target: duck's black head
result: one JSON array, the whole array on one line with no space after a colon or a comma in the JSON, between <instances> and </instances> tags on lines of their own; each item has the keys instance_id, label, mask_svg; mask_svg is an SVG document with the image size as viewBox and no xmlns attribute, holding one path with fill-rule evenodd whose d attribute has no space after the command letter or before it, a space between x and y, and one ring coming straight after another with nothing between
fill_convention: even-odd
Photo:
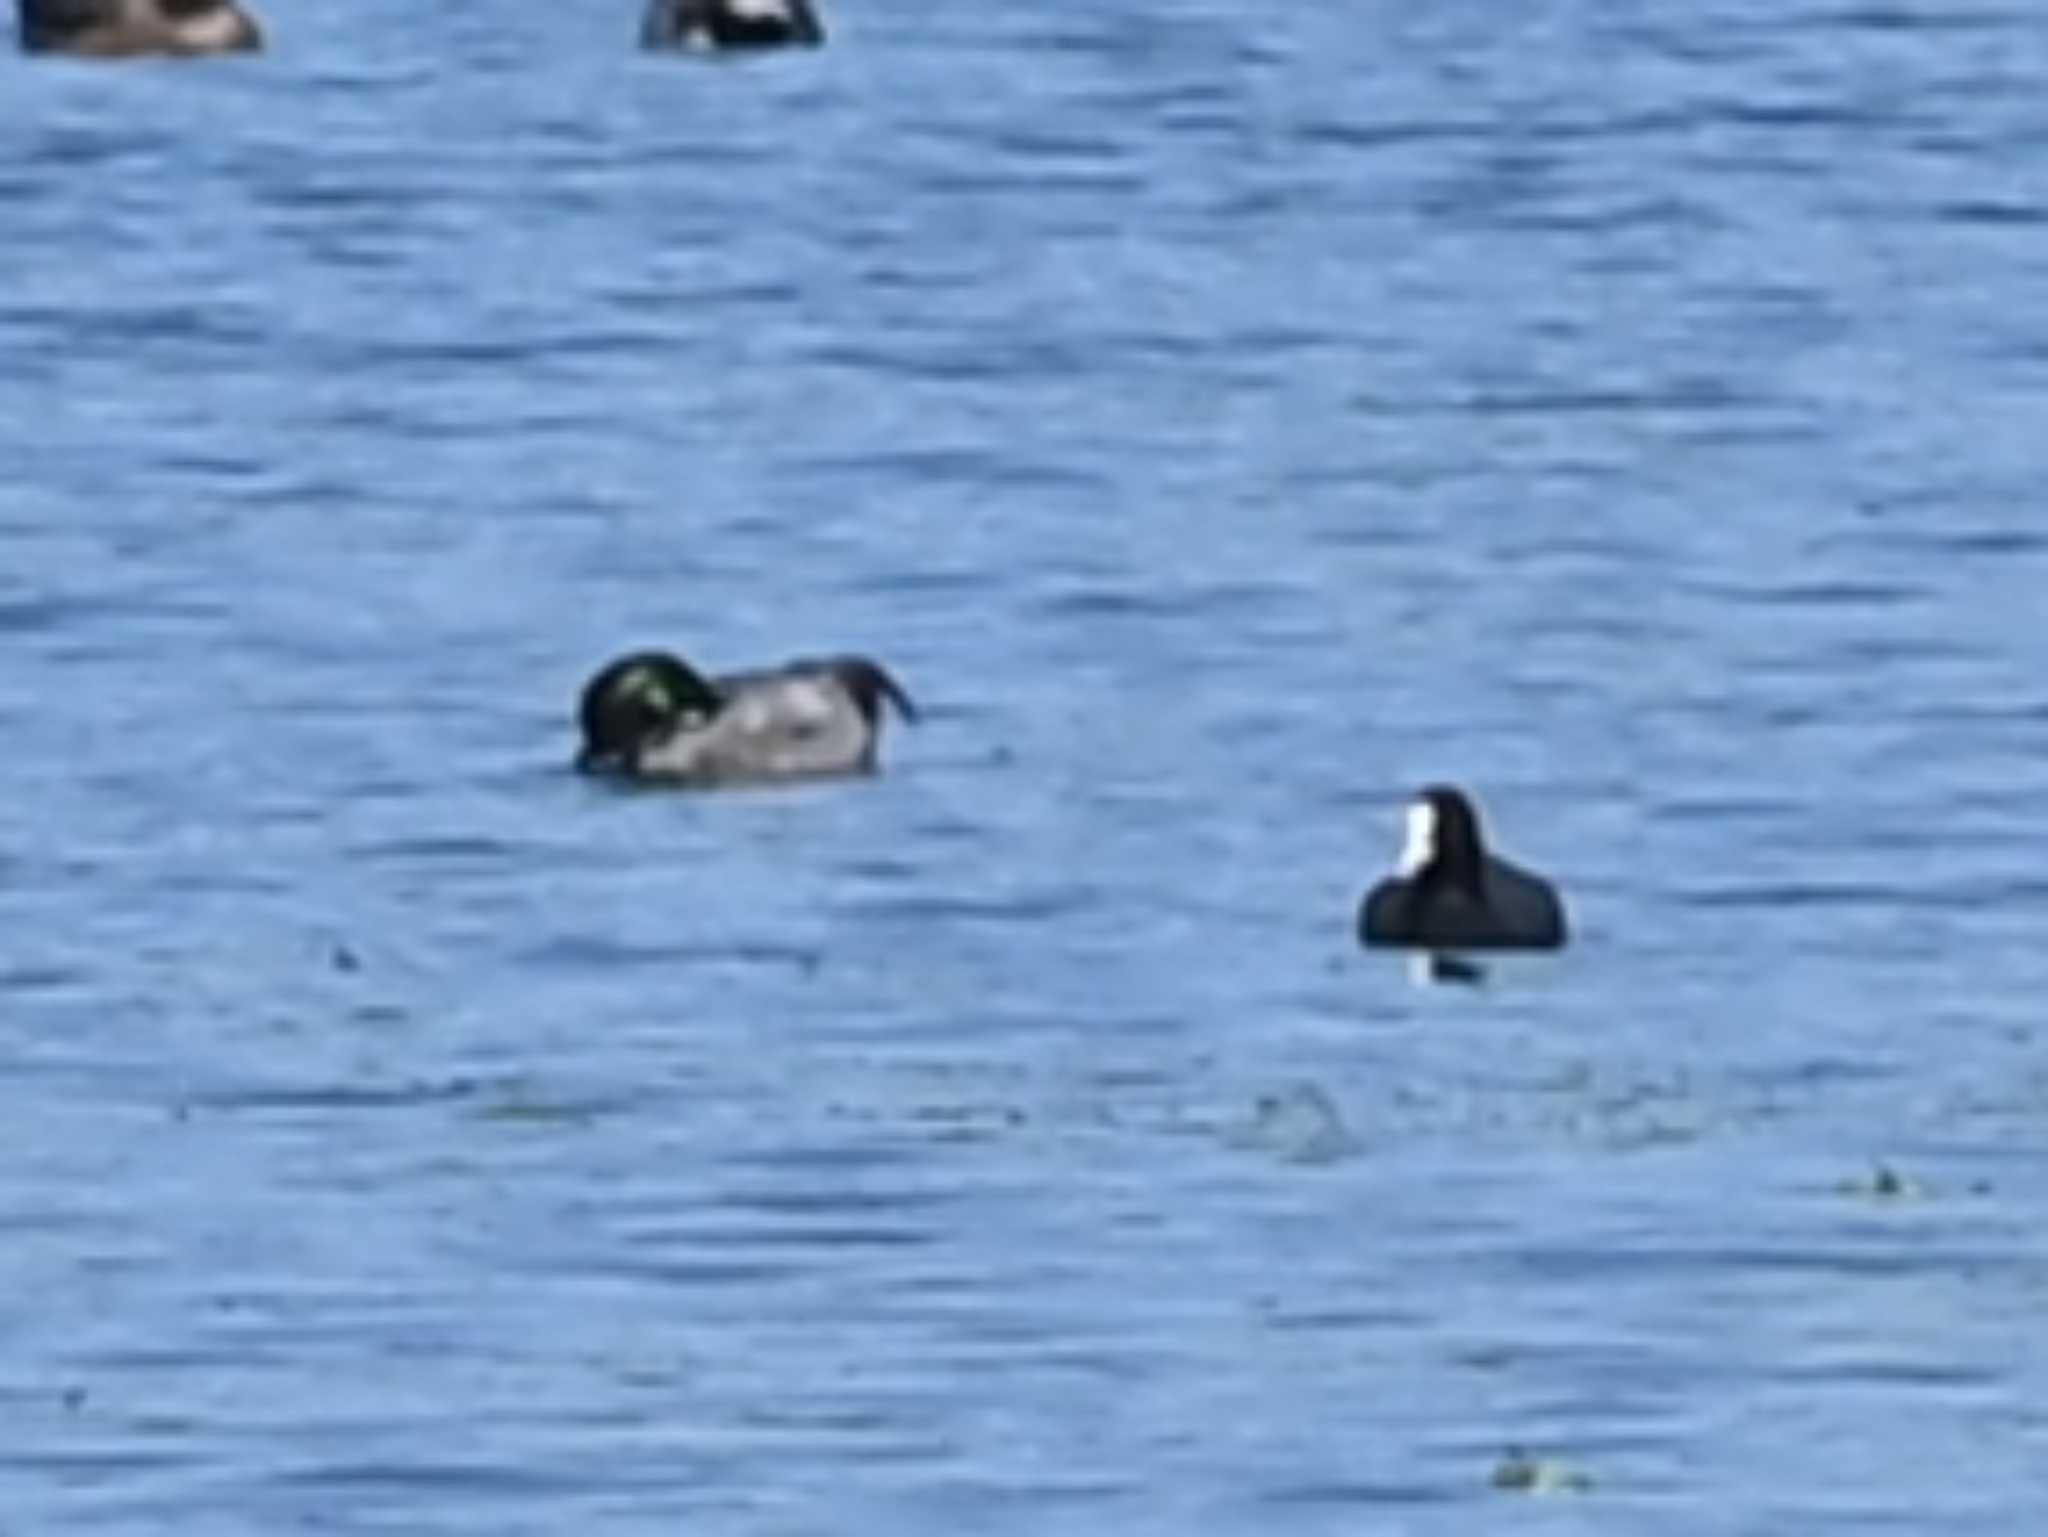
<instances>
[{"instance_id":1,"label":"duck's black head","mask_svg":"<svg viewBox=\"0 0 2048 1537\"><path fill-rule=\"evenodd\" d=\"M642 25L642 45L651 48L675 47L709 49L756 48L789 45L815 46L823 42L823 30L809 0L649 0Z\"/></svg>"},{"instance_id":2,"label":"duck's black head","mask_svg":"<svg viewBox=\"0 0 2048 1537\"><path fill-rule=\"evenodd\" d=\"M1433 785L1421 790L1408 809L1406 845L1401 858L1401 873L1408 878L1475 889L1479 883L1485 852L1476 810L1464 792L1449 785Z\"/></svg>"},{"instance_id":3,"label":"duck's black head","mask_svg":"<svg viewBox=\"0 0 2048 1537\"><path fill-rule=\"evenodd\" d=\"M663 651L641 651L618 658L599 671L583 689L579 710L583 744L575 763L583 772L632 771L640 751L680 727L711 718L722 705L718 690L681 659Z\"/></svg>"}]
</instances>

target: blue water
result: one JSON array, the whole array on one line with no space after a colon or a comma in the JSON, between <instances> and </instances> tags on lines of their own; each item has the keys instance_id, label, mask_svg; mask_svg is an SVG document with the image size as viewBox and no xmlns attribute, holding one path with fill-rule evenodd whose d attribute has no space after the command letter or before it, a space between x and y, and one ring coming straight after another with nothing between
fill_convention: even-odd
<instances>
[{"instance_id":1,"label":"blue water","mask_svg":"<svg viewBox=\"0 0 2048 1537\"><path fill-rule=\"evenodd\" d=\"M1744 0L1666 7L1060 0L1010 8L838 0L824 51L727 65L636 55L635 7L267 0L268 56L170 67L0 60L0 727L0 1524L7 1532L1304 1534L2025 1532L2048 1517L2048 1047L2047 810L2048 33L2025 7ZM874 782L714 797L609 793L568 773L574 691L608 654L655 643L723 668L841 647L883 656L928 709ZM1356 897L1394 854L1403 796L1439 777L1472 786L1507 852L1562 882L1580 943L1471 988L1424 988L1350 938ZM1512 1448L1562 1472L1549 1495L1494 1486Z\"/></svg>"}]
</instances>

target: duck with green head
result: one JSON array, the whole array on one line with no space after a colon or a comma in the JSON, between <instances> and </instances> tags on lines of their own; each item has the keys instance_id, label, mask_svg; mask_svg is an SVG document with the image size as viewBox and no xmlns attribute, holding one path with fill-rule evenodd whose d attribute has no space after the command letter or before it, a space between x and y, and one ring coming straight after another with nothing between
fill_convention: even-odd
<instances>
[{"instance_id":1,"label":"duck with green head","mask_svg":"<svg viewBox=\"0 0 2048 1537\"><path fill-rule=\"evenodd\" d=\"M872 773L875 769L885 702L907 721L916 720L916 706L886 668L868 657L847 655L791 661L775 668L706 677L671 652L650 650L623 655L600 670L584 688L578 710L583 741L575 765L583 771L642 781L704 787Z\"/></svg>"}]
</instances>

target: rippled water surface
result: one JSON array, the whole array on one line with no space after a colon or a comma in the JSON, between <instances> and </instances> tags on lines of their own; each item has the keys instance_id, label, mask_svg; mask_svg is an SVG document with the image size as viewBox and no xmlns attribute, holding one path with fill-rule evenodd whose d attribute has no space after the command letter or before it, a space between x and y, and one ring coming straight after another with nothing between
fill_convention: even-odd
<instances>
[{"instance_id":1,"label":"rippled water surface","mask_svg":"<svg viewBox=\"0 0 2048 1537\"><path fill-rule=\"evenodd\" d=\"M148 1533L1617 1533L2024 1532L2048 1519L2048 1049L2038 1022L2048 975L2048 523L2048 35L2026 8L1725 0L1693 7L1059 0L1019 7L836 0L828 49L736 64L638 57L632 5L267 1L270 55L165 68L0 59L0 647L0 1280L6 1529ZM609 793L567 772L574 690L609 653L662 642L717 668L838 647L885 656L927 708L876 781L717 797ZM1472 785L1509 851L1565 885L1580 943L1471 988L1424 988L1351 941L1353 903L1394 851L1401 797L1437 777Z\"/></svg>"}]
</instances>

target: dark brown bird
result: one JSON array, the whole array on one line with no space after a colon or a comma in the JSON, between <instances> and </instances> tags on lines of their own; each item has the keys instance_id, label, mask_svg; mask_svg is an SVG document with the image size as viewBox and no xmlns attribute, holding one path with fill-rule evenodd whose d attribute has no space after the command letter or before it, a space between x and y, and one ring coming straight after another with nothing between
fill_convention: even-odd
<instances>
[{"instance_id":1,"label":"dark brown bird","mask_svg":"<svg viewBox=\"0 0 2048 1537\"><path fill-rule=\"evenodd\" d=\"M259 50L263 44L261 28L234 0L17 0L21 47L26 51L62 53L82 57L110 58L150 55L193 56Z\"/></svg>"}]
</instances>

